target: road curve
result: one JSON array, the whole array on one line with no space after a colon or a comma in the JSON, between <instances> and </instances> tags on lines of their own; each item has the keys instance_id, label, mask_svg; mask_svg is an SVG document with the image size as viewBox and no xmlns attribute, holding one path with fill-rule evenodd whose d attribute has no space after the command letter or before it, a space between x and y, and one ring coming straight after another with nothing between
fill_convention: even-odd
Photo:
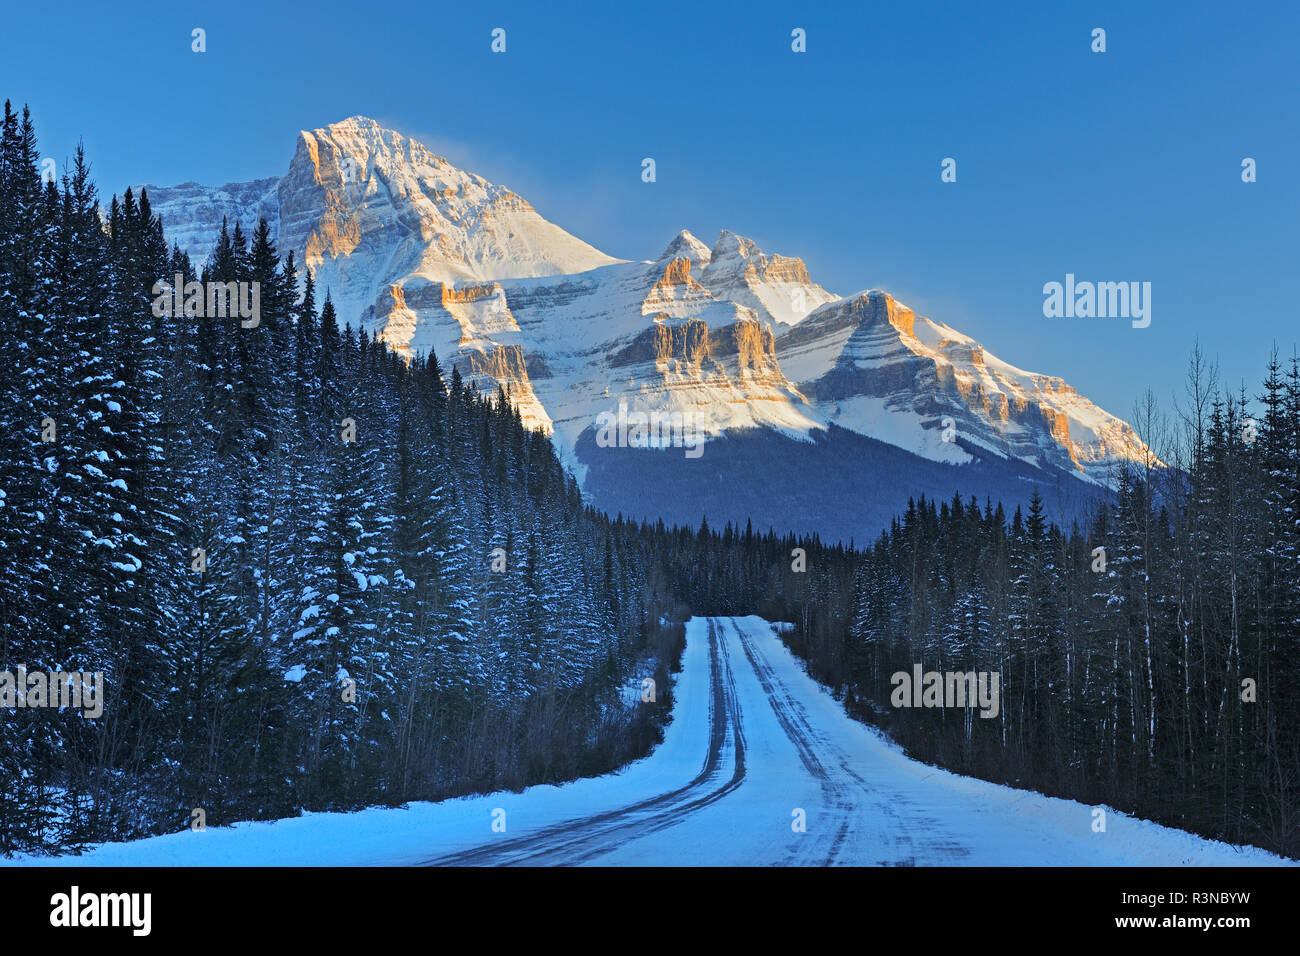
<instances>
[{"instance_id":1,"label":"road curve","mask_svg":"<svg viewBox=\"0 0 1300 956\"><path fill-rule=\"evenodd\" d=\"M711 618L707 623L709 658L708 746L700 772L685 785L620 808L550 825L524 835L423 861L421 865L570 865L583 863L610 852L629 841L642 839L660 830L676 825L681 817L716 803L740 786L745 776L745 750L739 703L735 692L729 650L720 624Z\"/></svg>"},{"instance_id":2,"label":"road curve","mask_svg":"<svg viewBox=\"0 0 1300 956\"><path fill-rule=\"evenodd\" d=\"M673 715L663 741L650 756L613 774L555 787L534 787L517 794L497 794L447 804L462 825L440 827L434 853L403 854L403 861L420 865L812 865L1172 865L1249 862L1243 851L1111 812L1107 832L1093 832L1094 808L960 776L910 760L875 731L847 718L840 703L807 675L765 620L752 617L693 619L687 624L687 647L675 686ZM487 808L509 806L510 832L489 832Z\"/></svg>"},{"instance_id":3,"label":"road curve","mask_svg":"<svg viewBox=\"0 0 1300 956\"><path fill-rule=\"evenodd\" d=\"M708 648L708 712L675 713L674 720L708 720L707 747L700 757L700 769L690 781L615 807L536 826L519 835L494 835L477 846L422 859L419 865L566 865L615 863L627 859L652 865L716 862L791 865L862 864L915 865L919 846L926 861L955 862L969 851L946 833L940 821L909 806L905 793L879 790L854 766L855 754L844 743L842 725L826 731L799 696L808 688L792 689L768 657L780 648L770 627L757 619L708 618L703 622ZM716 855L705 848L718 848L719 837L727 847ZM748 772L756 760L758 776Z\"/></svg>"}]
</instances>

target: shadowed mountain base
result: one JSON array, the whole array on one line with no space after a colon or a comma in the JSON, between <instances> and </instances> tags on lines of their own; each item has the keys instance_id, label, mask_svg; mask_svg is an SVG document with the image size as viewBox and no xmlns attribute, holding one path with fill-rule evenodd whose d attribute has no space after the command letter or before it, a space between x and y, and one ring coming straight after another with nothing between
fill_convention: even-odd
<instances>
[{"instance_id":1,"label":"shadowed mountain base","mask_svg":"<svg viewBox=\"0 0 1300 956\"><path fill-rule=\"evenodd\" d=\"M750 519L756 531L816 532L825 540L868 544L907 508L908 499L924 496L943 502L959 492L967 501L973 494L982 508L987 498L1011 511L1026 504L1036 487L1053 516L1066 524L1084 513L1103 491L1090 488L1056 469L1038 469L1015 460L1001 459L977 447L962 445L977 460L960 466L935 462L881 441L832 426L825 432L815 432L812 443L767 430L734 431L705 443L701 457L689 460L682 449L598 448L593 429L584 433L576 444L577 455L589 469L583 488L592 504L613 514L696 527L705 516L712 527L721 528L728 521L741 527Z\"/></svg>"}]
</instances>

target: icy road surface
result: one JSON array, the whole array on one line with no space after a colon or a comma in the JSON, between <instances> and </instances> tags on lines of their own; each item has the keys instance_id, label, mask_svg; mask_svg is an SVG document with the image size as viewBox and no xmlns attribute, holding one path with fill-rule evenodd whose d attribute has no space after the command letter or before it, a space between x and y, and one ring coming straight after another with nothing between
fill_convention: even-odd
<instances>
[{"instance_id":1,"label":"icy road surface","mask_svg":"<svg viewBox=\"0 0 1300 956\"><path fill-rule=\"evenodd\" d=\"M764 619L748 618L693 619L687 626L687 645L666 740L648 757L605 777L480 797L239 825L98 847L79 858L26 858L21 861L78 865L386 865L1214 865L1287 863L1265 851L1216 843L1107 810L1105 833L1092 832L1093 807L963 777L910 760L875 731L848 718L838 703L804 672Z\"/></svg>"}]
</instances>

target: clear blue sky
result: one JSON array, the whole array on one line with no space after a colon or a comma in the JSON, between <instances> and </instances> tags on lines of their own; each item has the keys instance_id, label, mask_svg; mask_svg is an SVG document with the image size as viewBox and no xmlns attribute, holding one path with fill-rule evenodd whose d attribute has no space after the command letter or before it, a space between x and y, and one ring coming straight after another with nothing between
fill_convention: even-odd
<instances>
[{"instance_id":1,"label":"clear blue sky","mask_svg":"<svg viewBox=\"0 0 1300 956\"><path fill-rule=\"evenodd\" d=\"M1300 247L1300 6L1291 1L1247 4L1064 2L1006 3L566 3L171 3L9 5L0 37L0 95L32 105L44 154L62 161L83 136L105 194L133 182L220 184L283 173L298 131L361 113L415 136L455 163L517 190L548 218L614 256L652 259L682 227L711 243L723 226L752 237L766 250L804 257L816 281L838 293L885 287L914 308L970 334L1010 363L1060 376L1121 417L1149 384L1167 407L1195 337L1220 361L1227 380L1255 384L1274 340L1288 353L1300 339L1296 285ZM1069 272L1081 279L1152 282L1152 325L1141 331L1118 319L1047 319L1041 286ZM507 53L489 52L492 28L507 29ZM940 183L940 161L957 159L957 183ZM1107 29L1107 53L1090 52L1092 28ZM807 30L807 53L790 52L792 28ZM658 182L641 182L641 159L656 158ZM207 53L190 52L193 27L207 30ZM1241 183L1241 160L1258 162L1258 183Z\"/></svg>"}]
</instances>

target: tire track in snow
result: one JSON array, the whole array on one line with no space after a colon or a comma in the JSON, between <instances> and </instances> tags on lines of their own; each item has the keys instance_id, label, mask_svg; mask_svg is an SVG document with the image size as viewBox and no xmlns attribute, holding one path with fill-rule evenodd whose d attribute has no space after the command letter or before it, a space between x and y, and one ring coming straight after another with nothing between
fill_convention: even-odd
<instances>
[{"instance_id":1,"label":"tire track in snow","mask_svg":"<svg viewBox=\"0 0 1300 956\"><path fill-rule=\"evenodd\" d=\"M611 851L622 845L678 823L683 816L720 800L739 786L745 775L743 730L730 660L719 622L711 618L707 621L710 657L710 741L701 772L687 784L669 792L618 809L545 827L527 835L432 858L419 864L427 866L518 865L574 865ZM728 752L733 758L733 773L725 785L696 796L714 782Z\"/></svg>"},{"instance_id":2,"label":"tire track in snow","mask_svg":"<svg viewBox=\"0 0 1300 956\"><path fill-rule=\"evenodd\" d=\"M726 621L735 631L741 646L765 693L776 718L809 774L818 782L828 807L833 807L839 822L835 833L829 837L829 846L815 854L823 865L831 865L848 837L853 819L854 806L849 798L850 787L832 777L819 757L813 741L825 747L825 743L812 728L804 708L791 694L762 653L754 646L736 619ZM807 856L807 847L801 852L791 852L783 861L783 865L793 862L800 856ZM818 845L827 842L819 835L816 839Z\"/></svg>"},{"instance_id":3,"label":"tire track in snow","mask_svg":"<svg viewBox=\"0 0 1300 956\"><path fill-rule=\"evenodd\" d=\"M968 856L970 851L956 840L937 819L922 812L906 794L894 789L885 792L851 768L852 756L828 741L810 723L805 706L780 679L761 648L757 648L735 619L731 621L782 725L800 739L791 738L797 749L809 752L814 765L823 769L829 763L844 775L837 782L831 773L822 778L825 793L844 818L832 842L831 849L823 863L829 865L858 828L855 824L868 820L888 822L877 836L877 851L889 851L887 857L877 862L887 866L916 866L919 852L923 863L951 863L953 858ZM791 854L784 862L798 862L799 854ZM823 760L817 758L814 748L821 748ZM852 779L852 784L843 783L843 778Z\"/></svg>"},{"instance_id":4,"label":"tire track in snow","mask_svg":"<svg viewBox=\"0 0 1300 956\"><path fill-rule=\"evenodd\" d=\"M726 729L730 733L733 762L732 778L720 788L702 797L666 808L647 820L632 822L601 835L616 837L614 841L601 846L582 848L578 854L559 861L565 865L580 864L616 849L633 840L637 840L664 829L676 826L686 815L716 803L737 789L745 779L745 742L738 696L736 692L729 650L725 642L718 639L717 644L721 659L725 662L723 688L725 701ZM717 624L717 636L725 636L719 623L710 618L710 628ZM575 842L580 843L591 842L585 839Z\"/></svg>"}]
</instances>

